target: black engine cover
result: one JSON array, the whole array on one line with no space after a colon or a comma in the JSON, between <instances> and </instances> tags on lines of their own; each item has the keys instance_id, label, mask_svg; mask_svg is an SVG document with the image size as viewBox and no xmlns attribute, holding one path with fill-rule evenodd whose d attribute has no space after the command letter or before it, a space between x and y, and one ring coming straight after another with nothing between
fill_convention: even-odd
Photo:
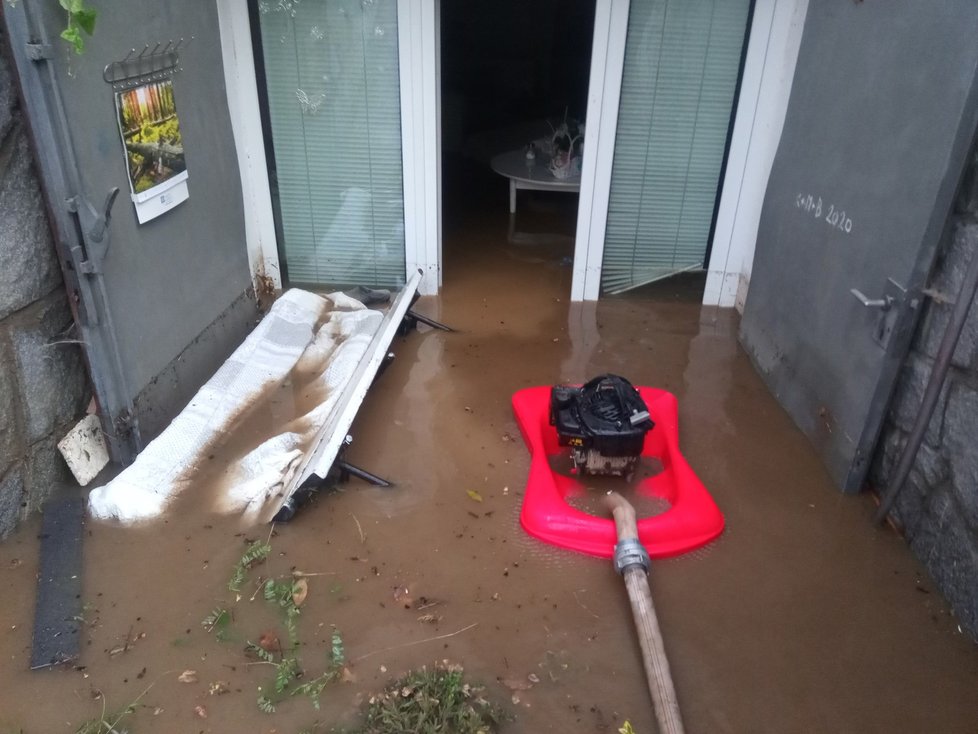
<instances>
[{"instance_id":1,"label":"black engine cover","mask_svg":"<svg viewBox=\"0 0 978 734\"><path fill-rule=\"evenodd\" d=\"M550 423L556 427L560 445L585 450L595 450L607 457L638 457L642 450L645 434L654 426L646 405L638 392L626 378L607 373L591 380L581 387L555 386L551 390Z\"/></svg>"}]
</instances>

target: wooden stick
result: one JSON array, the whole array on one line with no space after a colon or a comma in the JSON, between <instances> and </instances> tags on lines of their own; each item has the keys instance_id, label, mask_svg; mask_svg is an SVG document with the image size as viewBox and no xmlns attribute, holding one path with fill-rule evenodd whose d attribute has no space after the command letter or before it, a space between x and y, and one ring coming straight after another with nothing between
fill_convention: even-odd
<instances>
[{"instance_id":1,"label":"wooden stick","mask_svg":"<svg viewBox=\"0 0 978 734\"><path fill-rule=\"evenodd\" d=\"M683 734L684 730L676 694L653 602L646 569L636 563L626 567L622 573L630 601L636 629L639 638L646 675L660 734ZM619 542L629 539L639 539L634 508L625 498L615 492L610 492L606 495L605 504L613 513Z\"/></svg>"}]
</instances>

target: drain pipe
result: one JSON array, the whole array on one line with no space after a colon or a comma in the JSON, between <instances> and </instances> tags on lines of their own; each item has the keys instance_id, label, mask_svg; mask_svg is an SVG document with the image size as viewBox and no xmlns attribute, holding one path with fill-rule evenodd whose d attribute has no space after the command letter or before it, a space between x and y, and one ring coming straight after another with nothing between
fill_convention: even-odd
<instances>
[{"instance_id":1,"label":"drain pipe","mask_svg":"<svg viewBox=\"0 0 978 734\"><path fill-rule=\"evenodd\" d=\"M884 491L881 503L873 519L874 524L880 524L887 516L905 484L935 409L957 345L978 287L978 251L972 256L947 327L935 358L934 366L924 393L919 410L896 468L889 489Z\"/></svg>"},{"instance_id":2,"label":"drain pipe","mask_svg":"<svg viewBox=\"0 0 978 734\"><path fill-rule=\"evenodd\" d=\"M660 734L683 734L684 730L677 699L651 594L648 578L650 562L648 554L638 538L635 510L629 501L614 491L606 493L605 505L612 512L617 530L618 542L615 547L614 561L616 569L623 577L631 604L635 625L639 638L648 685Z\"/></svg>"}]
</instances>

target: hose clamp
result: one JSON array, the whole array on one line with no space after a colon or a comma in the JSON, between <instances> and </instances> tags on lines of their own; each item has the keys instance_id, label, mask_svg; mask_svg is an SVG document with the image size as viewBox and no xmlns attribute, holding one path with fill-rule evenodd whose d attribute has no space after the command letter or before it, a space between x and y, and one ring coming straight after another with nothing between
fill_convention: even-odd
<instances>
[{"instance_id":1,"label":"hose clamp","mask_svg":"<svg viewBox=\"0 0 978 734\"><path fill-rule=\"evenodd\" d=\"M647 551L637 538L627 538L618 542L615 547L614 556L615 569L620 574L624 574L625 570L632 566L637 565L642 567L646 574L649 572L650 564L650 558Z\"/></svg>"}]
</instances>

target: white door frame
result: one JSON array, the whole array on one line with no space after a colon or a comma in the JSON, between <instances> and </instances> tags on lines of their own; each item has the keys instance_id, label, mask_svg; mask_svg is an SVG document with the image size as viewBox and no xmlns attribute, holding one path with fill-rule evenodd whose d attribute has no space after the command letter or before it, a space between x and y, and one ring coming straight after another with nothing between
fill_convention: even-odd
<instances>
[{"instance_id":1,"label":"white door frame","mask_svg":"<svg viewBox=\"0 0 978 734\"><path fill-rule=\"evenodd\" d=\"M597 0L596 4L587 105L585 142L581 179L571 294L571 301L590 301L598 299L603 258L615 141L616 135L630 0Z\"/></svg>"},{"instance_id":2,"label":"white door frame","mask_svg":"<svg viewBox=\"0 0 978 734\"><path fill-rule=\"evenodd\" d=\"M259 102L250 21L247 4L241 0L217 0L227 99L237 154L243 198L246 242L253 283L257 291L263 291L269 285L280 291L282 283Z\"/></svg>"},{"instance_id":3,"label":"white door frame","mask_svg":"<svg viewBox=\"0 0 978 734\"><path fill-rule=\"evenodd\" d=\"M750 277L763 202L771 169L780 139L788 103L809 0L756 0L746 53L740 92L720 199L703 301L705 305L743 308Z\"/></svg>"},{"instance_id":4,"label":"white door frame","mask_svg":"<svg viewBox=\"0 0 978 734\"><path fill-rule=\"evenodd\" d=\"M438 0L397 0L401 102L406 278L419 268L424 273L419 293L429 295L437 293L442 281L441 221L440 24ZM250 19L247 4L238 0L217 0L227 95L236 147L243 194L247 247L253 280L257 289L267 282L277 289L283 288L257 87Z\"/></svg>"},{"instance_id":5,"label":"white door frame","mask_svg":"<svg viewBox=\"0 0 978 734\"><path fill-rule=\"evenodd\" d=\"M440 0L397 0L399 57L406 269L408 274L421 269L423 276L418 292L422 295L436 295L442 282L441 127L440 92Z\"/></svg>"}]
</instances>

